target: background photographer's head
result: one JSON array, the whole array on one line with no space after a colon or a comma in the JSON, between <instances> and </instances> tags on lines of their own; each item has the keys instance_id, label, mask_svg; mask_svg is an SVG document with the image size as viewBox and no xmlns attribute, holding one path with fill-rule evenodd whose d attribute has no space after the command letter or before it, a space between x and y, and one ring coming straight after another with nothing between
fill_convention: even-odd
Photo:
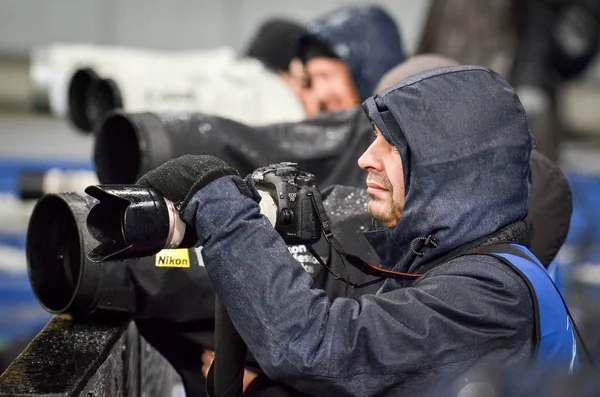
<instances>
[{"instance_id":1,"label":"background photographer's head","mask_svg":"<svg viewBox=\"0 0 600 397\"><path fill-rule=\"evenodd\" d=\"M307 32L299 41L299 58L303 62L307 76L307 83L319 104L319 110L334 112L351 109L370 96L381 77L389 70L404 60L403 49L398 28L388 13L377 6L358 6L335 11L309 24L306 28Z\"/></svg>"},{"instance_id":2,"label":"background photographer's head","mask_svg":"<svg viewBox=\"0 0 600 397\"><path fill-rule=\"evenodd\" d=\"M356 106L360 103L360 98L350 70L344 61L339 58L326 44L315 38L311 38L303 55L305 67L308 78L308 84L312 93L318 102L321 110L333 112L346 110Z\"/></svg>"}]
</instances>

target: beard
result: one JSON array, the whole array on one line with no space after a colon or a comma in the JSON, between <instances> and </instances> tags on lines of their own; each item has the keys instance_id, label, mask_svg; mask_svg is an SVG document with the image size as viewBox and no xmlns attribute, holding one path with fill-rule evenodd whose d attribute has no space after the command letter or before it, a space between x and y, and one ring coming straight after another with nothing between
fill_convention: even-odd
<instances>
[{"instance_id":1,"label":"beard","mask_svg":"<svg viewBox=\"0 0 600 397\"><path fill-rule=\"evenodd\" d=\"M375 183L380 186L388 192L384 197L368 193L369 197L368 210L372 217L386 227L392 227L396 225L400 219L402 214L402 210L400 206L398 206L394 199L394 189L388 178L383 174L368 173L367 182Z\"/></svg>"}]
</instances>

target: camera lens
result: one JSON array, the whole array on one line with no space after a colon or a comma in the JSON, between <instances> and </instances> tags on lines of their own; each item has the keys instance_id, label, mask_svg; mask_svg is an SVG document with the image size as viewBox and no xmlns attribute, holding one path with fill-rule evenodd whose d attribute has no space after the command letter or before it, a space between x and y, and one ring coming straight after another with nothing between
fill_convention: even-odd
<instances>
[{"instance_id":1,"label":"camera lens","mask_svg":"<svg viewBox=\"0 0 600 397\"><path fill-rule=\"evenodd\" d=\"M97 308L104 270L112 271L93 264L84 255L96 243L85 228L85 217L96 201L91 196L75 193L48 194L38 201L32 213L28 227L26 253L29 279L34 293L42 306L48 311L55 314L67 313L78 316L86 316Z\"/></svg>"},{"instance_id":2,"label":"camera lens","mask_svg":"<svg viewBox=\"0 0 600 397\"><path fill-rule=\"evenodd\" d=\"M121 95L117 86L113 80L109 79L98 79L92 82L87 92L87 100L86 115L92 126L97 127L99 126L101 121L105 118L108 113L115 109L122 108L122 102Z\"/></svg>"},{"instance_id":3,"label":"camera lens","mask_svg":"<svg viewBox=\"0 0 600 397\"><path fill-rule=\"evenodd\" d=\"M90 68L84 68L76 71L72 77L69 85L68 92L69 118L73 125L79 130L83 132L91 132L94 127L88 118L86 113L87 109L87 92L92 83L99 78L95 71Z\"/></svg>"},{"instance_id":4,"label":"camera lens","mask_svg":"<svg viewBox=\"0 0 600 397\"><path fill-rule=\"evenodd\" d=\"M87 258L94 262L102 262L149 256L154 255L164 249L192 247L197 241L196 232L191 228L187 228L185 223L181 220L172 202L166 199L153 189L135 185L95 185L86 187L85 192L99 201L93 206L86 217L87 229L92 238L99 244L88 253Z\"/></svg>"},{"instance_id":5,"label":"camera lens","mask_svg":"<svg viewBox=\"0 0 600 397\"><path fill-rule=\"evenodd\" d=\"M86 255L97 243L89 233L85 225L86 217L97 200L90 196L79 193L48 194L38 201L31 215L27 233L27 243L26 250L28 274L33 291L42 307L53 314L69 314L75 318L102 318L105 314L114 319L128 317L135 311L135 290L132 285L129 263L124 261L96 264L87 259Z\"/></svg>"},{"instance_id":6,"label":"camera lens","mask_svg":"<svg viewBox=\"0 0 600 397\"><path fill-rule=\"evenodd\" d=\"M137 129L135 123L126 116L121 114L115 114L105 120L95 142L95 155L94 159L99 181L102 183L112 183L119 184L134 183L138 179L142 162L141 153L142 150L141 143L137 135Z\"/></svg>"},{"instance_id":7,"label":"camera lens","mask_svg":"<svg viewBox=\"0 0 600 397\"><path fill-rule=\"evenodd\" d=\"M39 201L32 214L27 237L27 256L29 277L35 294L42 305L49 311L55 313L61 313L67 308L75 295L81 272L82 250L80 237L75 218L65 201L59 196L49 195Z\"/></svg>"}]
</instances>

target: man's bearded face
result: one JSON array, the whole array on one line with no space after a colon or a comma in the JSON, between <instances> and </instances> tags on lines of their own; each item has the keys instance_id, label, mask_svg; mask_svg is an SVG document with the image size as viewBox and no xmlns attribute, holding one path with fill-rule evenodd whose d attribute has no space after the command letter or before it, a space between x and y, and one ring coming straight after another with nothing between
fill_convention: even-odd
<instances>
[{"instance_id":1,"label":"man's bearded face","mask_svg":"<svg viewBox=\"0 0 600 397\"><path fill-rule=\"evenodd\" d=\"M366 182L367 184L367 192L370 198L368 205L368 210L371 215L384 226L389 227L395 226L401 220L405 199L404 178L402 160L398 151L395 146L387 142L377 127L374 125L374 141L360 158L358 161L359 166L369 172Z\"/></svg>"}]
</instances>

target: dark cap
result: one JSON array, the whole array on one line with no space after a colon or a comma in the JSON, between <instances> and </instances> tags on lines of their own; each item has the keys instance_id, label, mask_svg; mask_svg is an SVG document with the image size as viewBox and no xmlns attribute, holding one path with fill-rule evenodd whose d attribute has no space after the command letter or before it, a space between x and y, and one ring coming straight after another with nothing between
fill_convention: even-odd
<instances>
[{"instance_id":1,"label":"dark cap","mask_svg":"<svg viewBox=\"0 0 600 397\"><path fill-rule=\"evenodd\" d=\"M323 41L318 38L314 36L309 35L305 35L300 39L298 52L300 60L304 63L313 58L321 57L339 59L338 55L332 50L330 46Z\"/></svg>"},{"instance_id":2,"label":"dark cap","mask_svg":"<svg viewBox=\"0 0 600 397\"><path fill-rule=\"evenodd\" d=\"M263 23L251 41L244 56L255 58L259 60L268 68L275 71L287 71L290 63L297 55L299 40L305 31L301 25L295 22L284 19L269 19Z\"/></svg>"}]
</instances>

